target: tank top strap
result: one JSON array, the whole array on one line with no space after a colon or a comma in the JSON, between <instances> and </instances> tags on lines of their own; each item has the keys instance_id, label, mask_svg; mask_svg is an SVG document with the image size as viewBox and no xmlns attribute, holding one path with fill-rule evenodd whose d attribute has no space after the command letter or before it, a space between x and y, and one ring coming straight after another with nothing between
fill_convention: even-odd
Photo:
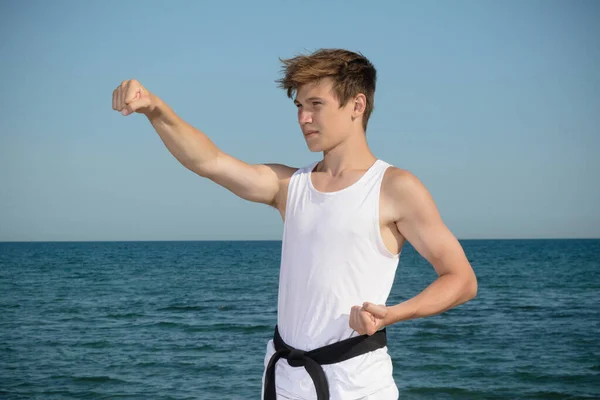
<instances>
[{"instance_id":1,"label":"tank top strap","mask_svg":"<svg viewBox=\"0 0 600 400\"><path fill-rule=\"evenodd\" d=\"M361 179L357 183L360 185L368 187L379 186L383 179L384 175L386 171L392 165L382 160L377 159L373 165L367 170Z\"/></svg>"}]
</instances>

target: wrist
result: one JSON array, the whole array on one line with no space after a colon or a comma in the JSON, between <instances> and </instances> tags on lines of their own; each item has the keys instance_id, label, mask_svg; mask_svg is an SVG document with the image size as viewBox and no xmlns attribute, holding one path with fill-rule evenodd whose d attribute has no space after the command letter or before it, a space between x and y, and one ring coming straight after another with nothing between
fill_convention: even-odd
<instances>
[{"instance_id":1,"label":"wrist","mask_svg":"<svg viewBox=\"0 0 600 400\"><path fill-rule=\"evenodd\" d=\"M151 99L150 104L147 109L144 113L151 122L160 119L165 113L165 103L157 96L153 94L149 94Z\"/></svg>"},{"instance_id":2,"label":"wrist","mask_svg":"<svg viewBox=\"0 0 600 400\"><path fill-rule=\"evenodd\" d=\"M388 307L388 312L386 317L384 320L386 326L399 322L412 319L416 316L416 308L414 305L414 303L409 300L390 307Z\"/></svg>"}]
</instances>

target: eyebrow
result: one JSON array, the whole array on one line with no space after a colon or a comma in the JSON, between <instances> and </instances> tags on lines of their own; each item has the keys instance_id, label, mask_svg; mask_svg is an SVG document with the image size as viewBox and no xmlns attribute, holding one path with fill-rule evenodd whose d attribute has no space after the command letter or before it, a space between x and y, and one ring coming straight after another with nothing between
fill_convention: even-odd
<instances>
[{"instance_id":1,"label":"eyebrow","mask_svg":"<svg viewBox=\"0 0 600 400\"><path fill-rule=\"evenodd\" d=\"M308 101L313 101L315 100L324 101L324 99L320 97L312 96L314 97L311 97L305 100ZM294 103L297 104L301 103L296 99L294 99Z\"/></svg>"}]
</instances>

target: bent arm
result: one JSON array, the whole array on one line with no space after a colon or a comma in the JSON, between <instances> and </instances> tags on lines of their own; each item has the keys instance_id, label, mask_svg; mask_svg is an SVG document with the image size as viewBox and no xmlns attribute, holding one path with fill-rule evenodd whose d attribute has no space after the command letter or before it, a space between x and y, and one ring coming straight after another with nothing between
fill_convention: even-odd
<instances>
[{"instance_id":1,"label":"bent arm","mask_svg":"<svg viewBox=\"0 0 600 400\"><path fill-rule=\"evenodd\" d=\"M150 122L171 154L185 167L200 176L207 178L224 187L241 198L251 201L267 204L276 207L282 181L293 173L294 169L283 165L275 164L249 164L233 157L220 150L210 139L207 135L190 125L177 115L167 104L153 94L155 107L147 116Z\"/></svg>"},{"instance_id":2,"label":"bent arm","mask_svg":"<svg viewBox=\"0 0 600 400\"><path fill-rule=\"evenodd\" d=\"M399 321L435 315L466 302L475 297L477 292L477 280L473 270L459 242L444 223L430 194L421 182L413 175L406 171L397 171L389 187L389 192L396 201L398 216L396 224L401 234L412 244L416 251L426 259L436 271L438 278L416 296L402 303L390 307L387 323L394 323Z\"/></svg>"}]
</instances>

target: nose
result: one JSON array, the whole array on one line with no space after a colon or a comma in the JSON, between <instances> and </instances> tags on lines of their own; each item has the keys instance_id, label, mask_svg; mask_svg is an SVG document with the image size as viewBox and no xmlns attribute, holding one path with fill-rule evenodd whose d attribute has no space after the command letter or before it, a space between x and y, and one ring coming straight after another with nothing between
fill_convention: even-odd
<instances>
[{"instance_id":1,"label":"nose","mask_svg":"<svg viewBox=\"0 0 600 400\"><path fill-rule=\"evenodd\" d=\"M298 115L298 119L300 124L302 125L313 122L312 121L312 114L309 112L303 110L299 110Z\"/></svg>"}]
</instances>

